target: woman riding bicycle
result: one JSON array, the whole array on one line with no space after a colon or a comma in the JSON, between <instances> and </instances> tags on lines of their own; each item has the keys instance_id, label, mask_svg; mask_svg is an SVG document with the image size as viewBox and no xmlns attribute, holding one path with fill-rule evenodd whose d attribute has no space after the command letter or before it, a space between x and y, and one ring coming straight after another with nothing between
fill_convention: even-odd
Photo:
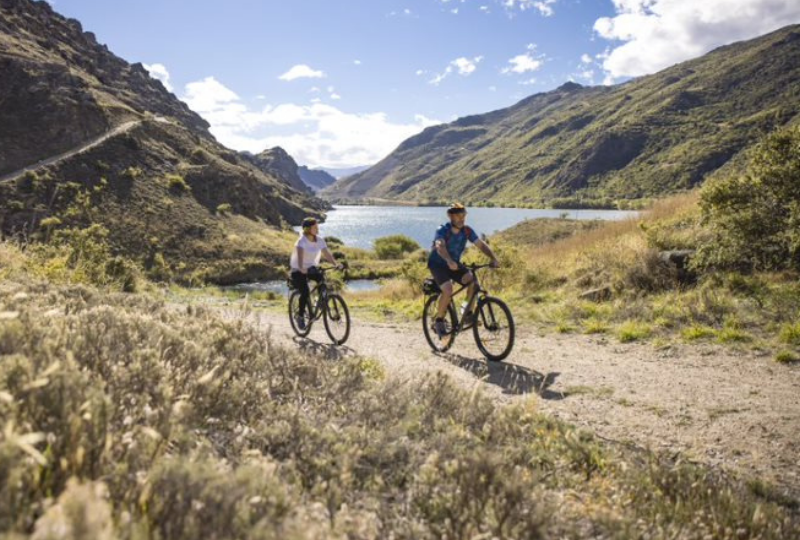
<instances>
[{"instance_id":1,"label":"woman riding bicycle","mask_svg":"<svg viewBox=\"0 0 800 540\"><path fill-rule=\"evenodd\" d=\"M460 259L468 241L474 244L487 256L491 258L492 266L496 268L499 264L495 255L489 246L479 238L475 231L466 225L466 209L461 203L454 203L447 211L450 222L443 225L436 231L432 250L428 259L428 267L434 279L441 290L437 314L434 324L434 330L440 337L445 334L447 330L444 318L453 293L452 279L464 285L470 284L467 297L467 306L471 306L472 299L475 293L474 275L460 264ZM468 311L464 316L471 317Z\"/></svg>"},{"instance_id":2,"label":"woman riding bicycle","mask_svg":"<svg viewBox=\"0 0 800 540\"><path fill-rule=\"evenodd\" d=\"M316 267L319 263L322 255L329 262L338 268L339 265L329 250L323 237L319 236L319 225L317 219L312 217L306 217L302 223L302 232L295 244L290 260L292 285L301 293L299 305L299 314L306 313L309 300L310 291L308 282L309 278L319 283L321 276ZM305 318L298 314L295 321L300 329L305 329Z\"/></svg>"}]
</instances>

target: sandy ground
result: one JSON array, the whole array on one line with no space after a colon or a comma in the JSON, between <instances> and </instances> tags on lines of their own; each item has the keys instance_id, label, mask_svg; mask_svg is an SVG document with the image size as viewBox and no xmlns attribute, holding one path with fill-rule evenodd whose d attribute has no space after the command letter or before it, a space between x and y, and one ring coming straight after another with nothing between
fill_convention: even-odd
<instances>
[{"instance_id":1,"label":"sandy ground","mask_svg":"<svg viewBox=\"0 0 800 540\"><path fill-rule=\"evenodd\" d=\"M744 477L767 480L794 497L800 498L800 367L776 364L771 358L710 345L680 345L659 349L647 344L621 344L603 336L567 335L537 335L533 327L519 326L514 350L504 363L487 363L475 345L471 332L459 335L453 348L446 354L434 354L426 343L420 325L363 322L356 315L350 337L345 346L333 347L320 320L314 325L308 338L295 337L285 314L255 311L245 315L233 308L223 310L227 318L241 317L270 333L279 342L335 358L353 354L379 359L390 375L409 382L442 371L470 390L478 386L500 402L537 398L541 410L568 423L586 428L602 438L662 451L680 452L690 459L726 469Z\"/></svg>"}]
</instances>

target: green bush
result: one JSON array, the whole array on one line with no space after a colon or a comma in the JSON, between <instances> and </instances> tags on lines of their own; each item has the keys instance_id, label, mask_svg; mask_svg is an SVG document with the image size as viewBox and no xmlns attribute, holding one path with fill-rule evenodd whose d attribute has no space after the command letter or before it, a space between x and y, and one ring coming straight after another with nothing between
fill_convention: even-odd
<instances>
[{"instance_id":1,"label":"green bush","mask_svg":"<svg viewBox=\"0 0 800 540\"><path fill-rule=\"evenodd\" d=\"M787 324L783 326L780 332L780 341L783 343L795 346L800 347L800 322L792 324Z\"/></svg>"},{"instance_id":2,"label":"green bush","mask_svg":"<svg viewBox=\"0 0 800 540\"><path fill-rule=\"evenodd\" d=\"M175 174L168 174L165 178L166 184L171 193L180 194L191 191L191 187L187 184L185 180L182 176Z\"/></svg>"},{"instance_id":3,"label":"green bush","mask_svg":"<svg viewBox=\"0 0 800 540\"><path fill-rule=\"evenodd\" d=\"M141 168L132 166L125 169L122 173L122 177L126 178L132 181L137 179L141 177L143 173L143 171Z\"/></svg>"},{"instance_id":4,"label":"green bush","mask_svg":"<svg viewBox=\"0 0 800 540\"><path fill-rule=\"evenodd\" d=\"M799 355L791 351L783 350L776 353L775 362L783 364L788 364L800 362L800 355Z\"/></svg>"},{"instance_id":5,"label":"green bush","mask_svg":"<svg viewBox=\"0 0 800 540\"><path fill-rule=\"evenodd\" d=\"M694 264L702 268L728 268L746 271L783 269L788 268L800 269L800 191L797 187L800 176L800 126L777 132L770 136L752 153L746 173L740 176L730 176L710 181L702 188L700 204L703 222L711 231L713 237L700 248Z\"/></svg>"},{"instance_id":6,"label":"green bush","mask_svg":"<svg viewBox=\"0 0 800 540\"><path fill-rule=\"evenodd\" d=\"M419 244L407 236L403 235L392 235L379 238L374 241L375 252L380 259L401 259L408 253L414 252L420 248Z\"/></svg>"},{"instance_id":7,"label":"green bush","mask_svg":"<svg viewBox=\"0 0 800 540\"><path fill-rule=\"evenodd\" d=\"M231 213L232 211L232 205L229 203L223 203L218 205L216 209L216 213L220 215L227 215Z\"/></svg>"}]
</instances>

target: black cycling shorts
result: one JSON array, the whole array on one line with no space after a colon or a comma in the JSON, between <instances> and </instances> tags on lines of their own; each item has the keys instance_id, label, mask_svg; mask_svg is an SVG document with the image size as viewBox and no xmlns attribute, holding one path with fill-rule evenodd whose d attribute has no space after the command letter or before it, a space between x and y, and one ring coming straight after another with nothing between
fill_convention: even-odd
<instances>
[{"instance_id":1,"label":"black cycling shorts","mask_svg":"<svg viewBox=\"0 0 800 540\"><path fill-rule=\"evenodd\" d=\"M463 266L459 266L458 270L452 270L448 267L429 266L429 269L437 285L441 286L448 281L452 280L460 284L464 284L462 281L465 276L470 273L470 270Z\"/></svg>"}]
</instances>

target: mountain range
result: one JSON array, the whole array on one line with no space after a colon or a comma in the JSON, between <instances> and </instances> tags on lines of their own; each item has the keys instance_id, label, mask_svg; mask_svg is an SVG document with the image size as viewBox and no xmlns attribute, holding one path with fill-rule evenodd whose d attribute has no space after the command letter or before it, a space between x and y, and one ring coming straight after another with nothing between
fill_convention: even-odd
<instances>
[{"instance_id":1,"label":"mountain range","mask_svg":"<svg viewBox=\"0 0 800 540\"><path fill-rule=\"evenodd\" d=\"M108 230L108 240L115 252L135 258L155 253L171 265L199 269L210 266L235 268L245 259L258 260L259 273L271 272L279 256L261 234L298 224L305 215L320 215L329 205L313 196L296 174L284 174L285 154L264 152L252 160L219 144L209 132L209 124L168 91L140 64L131 64L113 54L77 21L60 16L46 1L0 0L0 225L3 235L30 239L43 235L42 222L55 229L98 223ZM76 211L76 205L91 201L91 213Z\"/></svg>"},{"instance_id":2,"label":"mountain range","mask_svg":"<svg viewBox=\"0 0 800 540\"><path fill-rule=\"evenodd\" d=\"M370 169L340 180L322 193L331 200L370 198L424 202L458 199L468 202L550 205L561 202L594 204L616 200L650 197L693 188L711 174L737 166L743 152L770 131L799 120L800 91L800 26L793 25L756 39L721 47L699 58L614 86L584 87L571 81L552 91L535 94L506 109L460 118L453 122L430 127L401 143L397 149Z\"/></svg>"}]
</instances>

